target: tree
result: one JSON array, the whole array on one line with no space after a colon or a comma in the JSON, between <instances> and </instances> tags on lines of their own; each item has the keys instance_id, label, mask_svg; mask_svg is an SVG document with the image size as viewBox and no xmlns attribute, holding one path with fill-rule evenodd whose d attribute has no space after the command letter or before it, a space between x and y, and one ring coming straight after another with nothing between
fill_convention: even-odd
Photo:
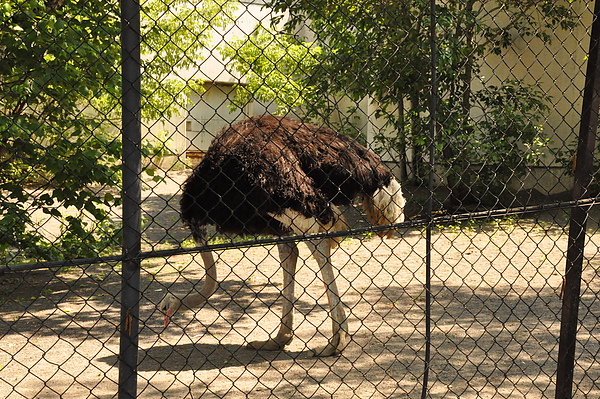
<instances>
[{"instance_id":1,"label":"tree","mask_svg":"<svg viewBox=\"0 0 600 399\"><path fill-rule=\"evenodd\" d=\"M115 132L119 127L118 112L120 101L120 20L117 1L102 2L21 0L1 0L0 5L0 252L7 264L21 258L54 259L65 257L97 256L117 243L119 229L112 220L110 210L121 203L117 188L120 182L120 139ZM214 0L165 2L150 0L143 4L142 29L143 39L142 52L144 75L144 118L154 119L162 115L172 115L173 104L185 105L185 98L199 83L181 78L177 73L178 68L191 68L201 60L200 51L209 41L214 27L224 26L230 19L231 3ZM32 217L35 210L61 222L61 231L55 239L41 232L42 226Z\"/></svg>"},{"instance_id":2,"label":"tree","mask_svg":"<svg viewBox=\"0 0 600 399\"><path fill-rule=\"evenodd\" d=\"M77 253L89 255L110 246L114 232L106 208L119 204L118 196L80 189L92 185L115 186L119 179L118 161L120 154L119 142L99 128L103 119L86 110L86 99L100 96L108 88L117 91L119 76L114 67L119 55L118 41L119 23L114 3L89 3L64 1L62 5L31 0L2 1L0 9L0 168L0 252L12 258L20 254L43 259L57 259L62 251L67 256ZM67 234L62 242L52 242L44 237L31 216L35 210L55 218L63 218L62 231ZM73 207L81 213L76 216L64 213L61 208ZM83 213L96 222L91 229ZM27 186L34 183L39 187L34 194ZM79 244L72 236L80 237ZM21 252L8 252L11 248Z\"/></svg>"},{"instance_id":3,"label":"tree","mask_svg":"<svg viewBox=\"0 0 600 399\"><path fill-rule=\"evenodd\" d=\"M225 27L234 22L233 13L237 6L235 2L228 0L145 0L142 5L142 79L143 117L150 120L164 118L169 119L187 106L191 93L202 91L203 81L195 77L186 77L186 71L196 71L200 69L201 63L204 59L202 52L211 42L216 29Z\"/></svg>"},{"instance_id":4,"label":"tree","mask_svg":"<svg viewBox=\"0 0 600 399\"><path fill-rule=\"evenodd\" d=\"M236 86L236 97L230 105L234 108L242 108L248 103L256 100L266 103L274 102L277 106L277 114L284 115L299 107L305 105L307 98L315 89L307 86L307 82L304 78L307 72L313 70L318 63L321 52L321 48L308 42L301 41L291 35L284 35L264 27L262 24L258 24L252 33L247 38L236 38L220 47L220 51L227 63L227 68L233 73L237 72L244 83Z\"/></svg>"},{"instance_id":5,"label":"tree","mask_svg":"<svg viewBox=\"0 0 600 399\"><path fill-rule=\"evenodd\" d=\"M286 12L288 16L285 26L288 33L297 32L302 25L308 27L316 43L324 49L321 62L309 76L311 86L319 92L314 98L345 95L358 100L368 96L382 105L379 112L397 132L393 142L401 154L411 147L415 152L412 165L407 164L407 157L403 158L404 169L417 179L421 178L419 165L428 137L428 100L430 84L429 49L430 2L422 0L398 1L343 0L337 1L272 0L267 3L277 12ZM438 56L437 71L441 100L436 111L442 128L438 138L438 154L453 201L459 205L469 201L475 201L492 183L465 175L464 163L457 162L481 157L481 147L474 149L469 143L483 140L492 143L491 137L473 117L473 109L484 104L491 91L498 89L496 95L505 96L509 92L520 101L533 100L526 106L536 108L538 100L545 101L535 87L516 82L509 83L507 89L487 87L475 92L472 87L486 54L498 54L511 45L513 34L527 38L536 37L546 42L551 39L553 30L571 28L576 25L576 17L568 6L574 0L554 1L527 1L505 0L494 2L451 0L437 4L437 34ZM531 114L535 119L530 122L517 118L526 125L511 124L510 130L522 140L521 155L535 162L541 153L531 149L546 141L537 128L538 136L533 138L527 133L530 125L539 125L543 108ZM523 174L527 166L520 162L513 165L506 164L514 176ZM498 151L493 146L485 145L489 151ZM493 170L501 166L487 162ZM507 21L502 25L495 25L500 20Z\"/></svg>"}]
</instances>

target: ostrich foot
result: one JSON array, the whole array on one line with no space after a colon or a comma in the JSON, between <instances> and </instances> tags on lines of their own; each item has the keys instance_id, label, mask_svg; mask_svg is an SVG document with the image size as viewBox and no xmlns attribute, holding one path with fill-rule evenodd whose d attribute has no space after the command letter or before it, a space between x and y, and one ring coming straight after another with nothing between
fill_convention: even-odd
<instances>
[{"instance_id":1,"label":"ostrich foot","mask_svg":"<svg viewBox=\"0 0 600 399\"><path fill-rule=\"evenodd\" d=\"M248 343L247 347L257 350L265 350L270 351L281 350L292 341L293 337L290 333L290 335L278 335L274 338L269 339L264 341L252 341Z\"/></svg>"},{"instance_id":2,"label":"ostrich foot","mask_svg":"<svg viewBox=\"0 0 600 399\"><path fill-rule=\"evenodd\" d=\"M348 344L349 337L346 332L340 332L332 337L330 341L325 347L313 350L313 356L317 357L339 356Z\"/></svg>"}]
</instances>

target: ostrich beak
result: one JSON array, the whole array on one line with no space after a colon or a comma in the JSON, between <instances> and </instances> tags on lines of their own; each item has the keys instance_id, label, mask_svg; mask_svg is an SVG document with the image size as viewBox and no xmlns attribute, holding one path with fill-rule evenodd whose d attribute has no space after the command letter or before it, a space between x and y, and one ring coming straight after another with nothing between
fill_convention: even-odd
<instances>
[{"instance_id":1,"label":"ostrich beak","mask_svg":"<svg viewBox=\"0 0 600 399\"><path fill-rule=\"evenodd\" d=\"M169 324L173 313L172 310L168 309L165 314L164 319L164 327L166 328Z\"/></svg>"}]
</instances>

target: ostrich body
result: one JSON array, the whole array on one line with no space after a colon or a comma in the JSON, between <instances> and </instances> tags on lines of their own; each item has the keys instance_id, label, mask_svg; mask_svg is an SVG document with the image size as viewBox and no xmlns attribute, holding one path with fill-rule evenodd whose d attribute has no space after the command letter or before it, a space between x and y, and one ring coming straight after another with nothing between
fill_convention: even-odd
<instances>
[{"instance_id":1,"label":"ostrich body","mask_svg":"<svg viewBox=\"0 0 600 399\"><path fill-rule=\"evenodd\" d=\"M329 129L283 117L259 116L239 122L223 130L212 142L205 156L184 184L181 205L182 221L190 228L195 242L200 246L207 244L207 225L214 225L220 232L237 235L264 235L285 236L292 233L307 234L346 229L337 206L351 204L356 197L362 198L363 207L372 223L382 225L403 221L404 200L400 186L389 169L385 167L377 155L348 137ZM315 352L318 356L338 355L347 344L349 337L347 321L335 281L331 260L331 251L337 244L335 239L307 240L308 246L319 265L329 302L333 334L327 346ZM279 350L293 340L294 281L298 252L295 242L277 245L283 270L283 309L279 331L276 336L264 341L249 342L249 346L256 349ZM217 287L217 275L215 262L211 251L201 252L206 273L205 281L200 292L186 295L180 299L168 293L159 306L165 313L165 327L177 310L194 308L207 301Z\"/></svg>"}]
</instances>

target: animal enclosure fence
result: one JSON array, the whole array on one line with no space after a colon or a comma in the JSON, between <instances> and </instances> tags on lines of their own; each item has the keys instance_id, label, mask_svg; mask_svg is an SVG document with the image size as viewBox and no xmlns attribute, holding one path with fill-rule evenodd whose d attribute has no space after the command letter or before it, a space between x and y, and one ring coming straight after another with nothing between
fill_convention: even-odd
<instances>
[{"instance_id":1,"label":"animal enclosure fence","mask_svg":"<svg viewBox=\"0 0 600 399\"><path fill-rule=\"evenodd\" d=\"M291 1L161 0L102 2L13 0L0 4L0 254L0 396L8 398L106 397L133 398L215 397L490 398L592 398L600 396L599 221L595 155L599 92L600 4L583 1L494 2L462 1ZM406 222L372 227L354 203L340 208L346 222L345 228L301 235L233 237L210 227L208 246L196 247L180 219L181 186L220 129L260 114L282 115L341 132L374 151L403 184ZM318 357L311 352L331 339L328 302L320 277L321 269L306 246L299 246L293 341L281 351L252 350L248 343L277 335L285 287L276 246L343 236L331 259L350 334L348 344L338 356ZM176 313L165 329L160 301L168 293L200 292L205 277L201 255L208 247L217 258L218 286L211 299L198 310ZM259 196L260 179L249 181L218 181L243 197ZM260 153L250 141L239 159ZM376 233L393 228L395 236L383 240ZM291 157L286 146L272 163ZM308 168L310 183L318 180L317 170ZM246 210L242 224L256 216ZM280 175L284 187L291 177Z\"/></svg>"}]
</instances>

